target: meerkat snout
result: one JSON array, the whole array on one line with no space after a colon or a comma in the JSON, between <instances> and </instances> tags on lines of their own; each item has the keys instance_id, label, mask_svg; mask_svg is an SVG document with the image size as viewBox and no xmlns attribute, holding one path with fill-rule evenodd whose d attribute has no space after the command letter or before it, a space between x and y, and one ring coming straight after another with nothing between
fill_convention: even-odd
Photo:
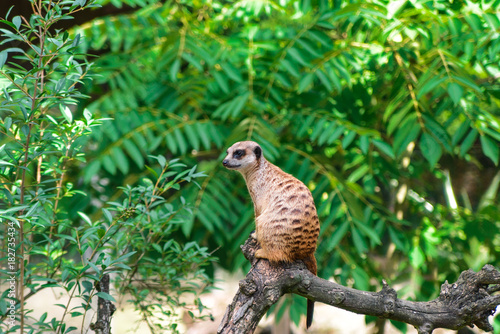
<instances>
[{"instance_id":1,"label":"meerkat snout","mask_svg":"<svg viewBox=\"0 0 500 334\"><path fill-rule=\"evenodd\" d=\"M231 146L227 151L227 155L222 162L223 166L229 169L237 170L243 173L251 167L259 162L262 156L262 149L258 144L253 142L244 141L242 142L238 142Z\"/></svg>"}]
</instances>

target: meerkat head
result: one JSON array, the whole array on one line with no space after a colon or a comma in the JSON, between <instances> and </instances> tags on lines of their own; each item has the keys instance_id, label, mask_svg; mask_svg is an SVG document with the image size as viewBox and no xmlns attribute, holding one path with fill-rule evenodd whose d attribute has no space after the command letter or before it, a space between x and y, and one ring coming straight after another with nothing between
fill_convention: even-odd
<instances>
[{"instance_id":1,"label":"meerkat head","mask_svg":"<svg viewBox=\"0 0 500 334\"><path fill-rule=\"evenodd\" d=\"M247 171L256 167L259 163L263 156L261 147L257 143L250 141L244 141L240 142L237 142L227 149L227 155L222 163L226 168L238 171L245 175Z\"/></svg>"}]
</instances>

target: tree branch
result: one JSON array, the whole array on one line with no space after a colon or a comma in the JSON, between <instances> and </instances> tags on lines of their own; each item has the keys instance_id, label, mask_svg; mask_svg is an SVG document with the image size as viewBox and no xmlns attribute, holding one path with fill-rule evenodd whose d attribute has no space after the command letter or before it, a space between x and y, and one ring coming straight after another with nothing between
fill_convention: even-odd
<instances>
[{"instance_id":1,"label":"tree branch","mask_svg":"<svg viewBox=\"0 0 500 334\"><path fill-rule=\"evenodd\" d=\"M500 295L491 295L500 290L500 272L490 265L486 265L477 273L471 270L462 272L456 283L450 284L446 282L442 285L439 297L429 302L417 302L398 299L396 291L388 286L384 280L382 290L378 292L366 292L346 287L320 278L309 272L301 261L273 267L267 260L254 259L254 253L259 248L254 238L249 238L241 248L246 258L253 264L245 279L240 281L239 290L230 304L218 329L218 333L253 333L260 320L274 303L285 293L295 293L310 299L360 314L370 315L404 322L415 326L420 334L430 334L436 328L460 329L466 326L477 326L484 331L493 331L487 317L493 314L496 306L500 304Z\"/></svg>"},{"instance_id":2,"label":"tree branch","mask_svg":"<svg viewBox=\"0 0 500 334\"><path fill-rule=\"evenodd\" d=\"M98 298L98 302L97 319L96 323L91 323L90 328L97 334L111 334L111 320L112 316L116 309L116 308L112 302L99 296ZM98 292L103 292L109 295L110 278L109 274L104 274L98 284L97 288Z\"/></svg>"}]
</instances>

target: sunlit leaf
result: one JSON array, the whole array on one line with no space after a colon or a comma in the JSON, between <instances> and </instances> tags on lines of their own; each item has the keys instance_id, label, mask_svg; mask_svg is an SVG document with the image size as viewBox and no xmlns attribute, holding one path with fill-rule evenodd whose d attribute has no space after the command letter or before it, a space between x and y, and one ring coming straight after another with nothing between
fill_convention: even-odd
<instances>
[{"instance_id":1,"label":"sunlit leaf","mask_svg":"<svg viewBox=\"0 0 500 334\"><path fill-rule=\"evenodd\" d=\"M498 142L496 142L488 136L486 135L481 135L480 138L482 149L485 155L491 159L495 164L496 165L498 165L499 161L500 153L500 146Z\"/></svg>"},{"instance_id":2,"label":"sunlit leaf","mask_svg":"<svg viewBox=\"0 0 500 334\"><path fill-rule=\"evenodd\" d=\"M452 99L455 104L457 104L459 103L461 98L462 98L463 92L463 87L458 84L454 82L452 82L448 84L448 93Z\"/></svg>"},{"instance_id":3,"label":"sunlit leaf","mask_svg":"<svg viewBox=\"0 0 500 334\"><path fill-rule=\"evenodd\" d=\"M441 146L433 137L433 136L427 133L423 133L420 140L420 146L422 154L426 159L429 163L431 168L434 168L436 164L439 160L442 154Z\"/></svg>"}]
</instances>

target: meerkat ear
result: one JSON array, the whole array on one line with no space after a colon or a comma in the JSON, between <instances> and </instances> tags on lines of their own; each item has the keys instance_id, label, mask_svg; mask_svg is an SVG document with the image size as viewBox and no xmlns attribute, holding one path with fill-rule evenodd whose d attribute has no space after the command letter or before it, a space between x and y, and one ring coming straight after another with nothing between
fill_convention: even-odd
<instances>
[{"instance_id":1,"label":"meerkat ear","mask_svg":"<svg viewBox=\"0 0 500 334\"><path fill-rule=\"evenodd\" d=\"M257 146L253 149L255 150L253 150L257 160L259 160L262 154L262 149L258 146Z\"/></svg>"}]
</instances>

